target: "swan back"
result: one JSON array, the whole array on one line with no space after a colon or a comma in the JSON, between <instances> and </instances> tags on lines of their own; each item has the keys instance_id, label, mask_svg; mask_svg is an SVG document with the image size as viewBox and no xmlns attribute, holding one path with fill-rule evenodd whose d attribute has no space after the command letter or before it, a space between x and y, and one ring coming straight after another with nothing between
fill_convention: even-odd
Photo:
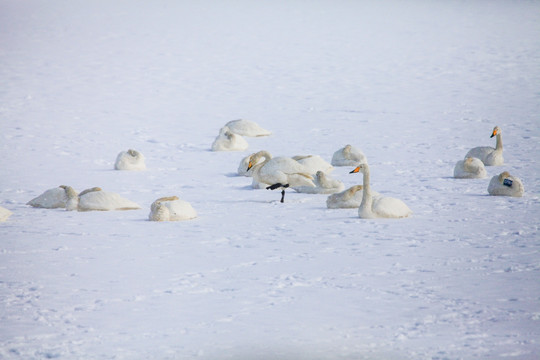
<instances>
[{"instance_id":1,"label":"swan back","mask_svg":"<svg viewBox=\"0 0 540 360\"><path fill-rule=\"evenodd\" d=\"M82 211L99 211L122 210L131 210L140 209L141 207L136 203L123 197L116 193L104 191L98 187L88 189L80 193L78 197L79 198L77 210Z\"/></svg>"},{"instance_id":2,"label":"swan back","mask_svg":"<svg viewBox=\"0 0 540 360\"><path fill-rule=\"evenodd\" d=\"M361 150L358 149L349 144L344 147L338 150L333 154L331 162L332 166L355 166L360 163L367 163L367 159Z\"/></svg>"},{"instance_id":3,"label":"swan back","mask_svg":"<svg viewBox=\"0 0 540 360\"><path fill-rule=\"evenodd\" d=\"M480 159L471 157L467 157L465 160L461 160L456 163L454 170L454 178L465 178L469 179L476 178L485 178L487 175L484 164Z\"/></svg>"},{"instance_id":4,"label":"swan back","mask_svg":"<svg viewBox=\"0 0 540 360\"><path fill-rule=\"evenodd\" d=\"M42 194L30 200L27 204L33 207L42 208L54 209L55 208L65 208L68 200L68 196L66 193L65 186L62 185L58 187L47 190Z\"/></svg>"},{"instance_id":5,"label":"swan back","mask_svg":"<svg viewBox=\"0 0 540 360\"><path fill-rule=\"evenodd\" d=\"M179 199L176 195L171 197L166 197L158 199L151 205L151 210L149 216L149 220L154 221L179 221L192 219L197 217L197 214L189 202Z\"/></svg>"},{"instance_id":6,"label":"swan back","mask_svg":"<svg viewBox=\"0 0 540 360\"><path fill-rule=\"evenodd\" d=\"M241 119L233 120L228 122L225 126L229 128L231 132L240 135L250 137L254 137L267 136L272 135L270 131L263 128L253 121Z\"/></svg>"},{"instance_id":7,"label":"swan back","mask_svg":"<svg viewBox=\"0 0 540 360\"><path fill-rule=\"evenodd\" d=\"M505 196L522 197L524 193L524 187L522 182L519 178L512 176L509 172L505 171L496 176L492 177L488 186L488 194L496 196Z\"/></svg>"},{"instance_id":8,"label":"swan back","mask_svg":"<svg viewBox=\"0 0 540 360\"><path fill-rule=\"evenodd\" d=\"M145 170L146 168L145 162L145 158L143 154L133 149L128 149L130 150L120 152L117 156L115 163L115 170Z\"/></svg>"},{"instance_id":9,"label":"swan back","mask_svg":"<svg viewBox=\"0 0 540 360\"><path fill-rule=\"evenodd\" d=\"M344 185L340 180L333 179L322 171L318 170L313 181L316 187L306 186L294 187L295 191L303 193L318 194L333 194L341 191L344 189Z\"/></svg>"},{"instance_id":10,"label":"swan back","mask_svg":"<svg viewBox=\"0 0 540 360\"><path fill-rule=\"evenodd\" d=\"M319 156L317 155L299 155L291 157L295 160L306 167L311 174L316 174L317 171L322 171L327 174L333 171L334 167Z\"/></svg>"},{"instance_id":11,"label":"swan back","mask_svg":"<svg viewBox=\"0 0 540 360\"><path fill-rule=\"evenodd\" d=\"M333 209L340 208L357 208L360 206L362 199L362 193L363 185L355 185L343 191L338 193L332 194L326 199L327 208Z\"/></svg>"},{"instance_id":12,"label":"swan back","mask_svg":"<svg viewBox=\"0 0 540 360\"><path fill-rule=\"evenodd\" d=\"M309 186L314 187L313 178L306 167L291 158L283 157L267 158L267 151L261 151L251 157L250 163L254 169L253 176L257 182L272 185L277 183L288 184L292 187L303 186ZM265 157L264 161L260 163L257 163L261 157Z\"/></svg>"},{"instance_id":13,"label":"swan back","mask_svg":"<svg viewBox=\"0 0 540 360\"><path fill-rule=\"evenodd\" d=\"M13 213L9 210L5 208L0 206L0 222L3 222L7 220L12 214Z\"/></svg>"},{"instance_id":14,"label":"swan back","mask_svg":"<svg viewBox=\"0 0 540 360\"><path fill-rule=\"evenodd\" d=\"M221 128L219 134L214 141L212 145L212 151L242 151L247 149L249 145L245 139L240 135L231 132L229 128L226 126Z\"/></svg>"}]
</instances>

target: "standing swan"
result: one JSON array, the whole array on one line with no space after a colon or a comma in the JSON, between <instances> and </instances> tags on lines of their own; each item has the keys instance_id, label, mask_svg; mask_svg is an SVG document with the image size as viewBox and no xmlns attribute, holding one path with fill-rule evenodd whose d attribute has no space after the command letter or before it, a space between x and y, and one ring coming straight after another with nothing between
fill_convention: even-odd
<instances>
[{"instance_id":1,"label":"standing swan","mask_svg":"<svg viewBox=\"0 0 540 360\"><path fill-rule=\"evenodd\" d=\"M496 136L496 147L494 148L486 146L472 148L466 155L465 158L470 157L474 157L479 159L487 166L498 166L504 164L503 153L503 145L502 140L501 129L497 126L495 126L490 137Z\"/></svg>"},{"instance_id":2,"label":"standing swan","mask_svg":"<svg viewBox=\"0 0 540 360\"><path fill-rule=\"evenodd\" d=\"M505 196L522 197L524 193L524 187L520 179L509 174L509 172L505 171L500 174L493 177L490 182L488 186L488 192L490 195L501 196Z\"/></svg>"},{"instance_id":3,"label":"standing swan","mask_svg":"<svg viewBox=\"0 0 540 360\"><path fill-rule=\"evenodd\" d=\"M91 188L83 191L78 195L73 188L67 186L65 189L68 196L68 201L66 205L66 210L71 211L75 210L82 211L99 211L122 210L133 210L140 209L140 206L134 202L124 198L115 193L102 191L102 189L98 187Z\"/></svg>"},{"instance_id":4,"label":"standing swan","mask_svg":"<svg viewBox=\"0 0 540 360\"><path fill-rule=\"evenodd\" d=\"M115 163L115 170L145 170L146 168L144 155L139 152L135 150L129 149L130 150L120 152L117 157Z\"/></svg>"},{"instance_id":5,"label":"standing swan","mask_svg":"<svg viewBox=\"0 0 540 360\"><path fill-rule=\"evenodd\" d=\"M176 196L166 197L160 198L153 202L151 206L151 211L149 215L149 220L154 221L179 221L192 219L197 217L197 214L189 202L181 200Z\"/></svg>"},{"instance_id":6,"label":"standing swan","mask_svg":"<svg viewBox=\"0 0 540 360\"><path fill-rule=\"evenodd\" d=\"M456 163L454 170L454 177L457 178L468 179L481 178L485 178L487 175L483 162L480 159L472 157L468 157L464 159L466 160L461 160Z\"/></svg>"},{"instance_id":7,"label":"standing swan","mask_svg":"<svg viewBox=\"0 0 540 360\"><path fill-rule=\"evenodd\" d=\"M272 189L282 188L282 197L284 194L284 188L289 187L306 186L315 187L312 177L304 166L291 158L283 157L277 157L273 158L269 152L262 150L250 156L247 171L253 169L253 178L259 183L267 184ZM260 162L263 157L264 161Z\"/></svg>"},{"instance_id":8,"label":"standing swan","mask_svg":"<svg viewBox=\"0 0 540 360\"><path fill-rule=\"evenodd\" d=\"M361 164L349 173L363 172L363 197L358 212L360 218L402 218L410 216L412 212L404 202L396 198L380 196L374 198L370 188L370 177L369 166L366 164Z\"/></svg>"}]
</instances>

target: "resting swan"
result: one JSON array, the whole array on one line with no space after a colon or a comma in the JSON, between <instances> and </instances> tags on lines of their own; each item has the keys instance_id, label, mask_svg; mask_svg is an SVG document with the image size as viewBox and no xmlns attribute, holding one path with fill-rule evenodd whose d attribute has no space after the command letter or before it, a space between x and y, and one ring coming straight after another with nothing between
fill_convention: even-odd
<instances>
[{"instance_id":1,"label":"resting swan","mask_svg":"<svg viewBox=\"0 0 540 360\"><path fill-rule=\"evenodd\" d=\"M334 194L330 195L327 199L326 203L328 208L332 209L343 208L359 208L363 197L363 185L355 185L341 192ZM372 196L376 197L380 196L380 194L372 190Z\"/></svg>"},{"instance_id":2,"label":"resting swan","mask_svg":"<svg viewBox=\"0 0 540 360\"><path fill-rule=\"evenodd\" d=\"M231 132L229 128L226 126L221 128L219 134L214 141L212 145L212 151L242 151L247 149L249 145L245 139L240 135Z\"/></svg>"},{"instance_id":3,"label":"resting swan","mask_svg":"<svg viewBox=\"0 0 540 360\"><path fill-rule=\"evenodd\" d=\"M350 145L346 145L345 147L338 150L334 153L331 162L332 165L337 166L355 166L360 163L367 163L367 160L365 156L362 151Z\"/></svg>"},{"instance_id":4,"label":"resting swan","mask_svg":"<svg viewBox=\"0 0 540 360\"><path fill-rule=\"evenodd\" d=\"M26 203L32 207L53 209L56 208L65 208L69 198L66 192L67 186L61 184L61 186L47 190L42 194ZM75 191L72 187L71 191Z\"/></svg>"},{"instance_id":5,"label":"resting swan","mask_svg":"<svg viewBox=\"0 0 540 360\"><path fill-rule=\"evenodd\" d=\"M12 214L13 213L9 210L5 208L0 206L0 222L3 222L7 220Z\"/></svg>"},{"instance_id":6,"label":"resting swan","mask_svg":"<svg viewBox=\"0 0 540 360\"><path fill-rule=\"evenodd\" d=\"M402 218L410 216L412 212L404 202L396 198L380 196L374 198L370 188L370 177L369 166L366 164L359 164L351 173L363 172L363 197L358 212L360 218Z\"/></svg>"},{"instance_id":7,"label":"resting swan","mask_svg":"<svg viewBox=\"0 0 540 360\"><path fill-rule=\"evenodd\" d=\"M456 163L454 170L454 177L457 178L469 179L478 178L485 178L487 175L483 162L480 159L472 157L468 157L464 159L466 160L461 160Z\"/></svg>"},{"instance_id":8,"label":"resting swan","mask_svg":"<svg viewBox=\"0 0 540 360\"><path fill-rule=\"evenodd\" d=\"M326 175L323 171L319 170L315 175L314 182L316 186L315 187L307 186L294 187L295 192L314 194L331 194L339 192L344 189L344 184L340 181L332 178L328 175Z\"/></svg>"},{"instance_id":9,"label":"resting swan","mask_svg":"<svg viewBox=\"0 0 540 360\"><path fill-rule=\"evenodd\" d=\"M140 206L134 202L124 198L115 193L102 191L102 189L98 187L91 188L83 191L79 194L72 188L66 185L66 193L68 196L68 200L66 206L66 210L71 211L75 210L82 211L95 211L124 210L131 210L140 209Z\"/></svg>"},{"instance_id":10,"label":"resting swan","mask_svg":"<svg viewBox=\"0 0 540 360\"><path fill-rule=\"evenodd\" d=\"M151 211L149 215L149 220L154 221L179 221L192 219L197 217L197 214L189 202L181 200L176 196L166 197L160 198L154 201L151 206Z\"/></svg>"},{"instance_id":11,"label":"resting swan","mask_svg":"<svg viewBox=\"0 0 540 360\"><path fill-rule=\"evenodd\" d=\"M239 119L237 120L229 121L225 126L229 128L231 132L240 135L244 136L253 137L267 136L271 135L271 132L259 126L256 122L248 120Z\"/></svg>"},{"instance_id":12,"label":"resting swan","mask_svg":"<svg viewBox=\"0 0 540 360\"><path fill-rule=\"evenodd\" d=\"M130 150L120 152L117 157L115 163L115 170L145 170L146 168L144 155L139 152L135 150L129 149Z\"/></svg>"},{"instance_id":13,"label":"resting swan","mask_svg":"<svg viewBox=\"0 0 540 360\"><path fill-rule=\"evenodd\" d=\"M498 166L504 164L503 153L503 148L501 130L498 126L495 126L490 137L496 136L496 147L494 148L485 146L481 147L476 147L472 149L466 154L465 158L470 157L474 157L479 159L487 166Z\"/></svg>"},{"instance_id":14,"label":"resting swan","mask_svg":"<svg viewBox=\"0 0 540 360\"><path fill-rule=\"evenodd\" d=\"M522 197L524 193L524 187L520 179L509 174L509 172L505 171L500 174L493 177L490 182L488 186L488 192L490 195L501 196L505 196Z\"/></svg>"},{"instance_id":15,"label":"resting swan","mask_svg":"<svg viewBox=\"0 0 540 360\"><path fill-rule=\"evenodd\" d=\"M334 170L333 166L317 155L298 155L291 158L295 160L306 167L310 172L312 174L316 174L317 171L322 171L327 174Z\"/></svg>"}]
</instances>

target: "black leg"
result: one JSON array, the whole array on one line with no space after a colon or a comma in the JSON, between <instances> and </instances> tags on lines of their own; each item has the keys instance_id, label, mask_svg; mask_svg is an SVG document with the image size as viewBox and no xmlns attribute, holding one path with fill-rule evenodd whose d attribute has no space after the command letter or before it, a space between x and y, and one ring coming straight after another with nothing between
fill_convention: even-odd
<instances>
[{"instance_id":1,"label":"black leg","mask_svg":"<svg viewBox=\"0 0 540 360\"><path fill-rule=\"evenodd\" d=\"M281 201L279 202L283 203L284 202L285 190L283 189L281 193L282 193Z\"/></svg>"}]
</instances>

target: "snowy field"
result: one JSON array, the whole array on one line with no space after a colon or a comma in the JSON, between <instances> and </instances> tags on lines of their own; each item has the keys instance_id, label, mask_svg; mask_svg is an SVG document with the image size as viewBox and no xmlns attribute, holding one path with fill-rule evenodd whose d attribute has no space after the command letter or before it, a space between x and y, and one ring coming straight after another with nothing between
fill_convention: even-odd
<instances>
[{"instance_id":1,"label":"snowy field","mask_svg":"<svg viewBox=\"0 0 540 360\"><path fill-rule=\"evenodd\" d=\"M7 222L0 223L0 359L374 359L539 359L540 347L540 1L88 1L0 0L0 205L14 212ZM251 179L235 175L241 158L264 148L277 157L316 153L329 162L334 152L348 143L363 150L370 162L372 189L403 200L415 212L411 218L396 220L366 220L358 218L357 209L326 209L326 196L287 192L285 203L279 203L279 192L251 189ZM96 185L141 204L142 209L133 211L83 212L32 208L25 203L46 190L63 184L82 190ZM505 166L487 167L487 179L459 180L452 178L454 165L471 147L496 144L489 136L495 124L503 130ZM240 118L252 120L273 132L272 137L248 138L249 150L241 152L211 152L210 145L227 121ZM199 217L185 222L148 222L152 201L173 194L192 203ZM505 170L523 180L526 192L522 199L487 195L489 179ZM132 148L145 154L147 171L113 171L117 153ZM331 174L349 186L362 183L361 174L348 174L352 168L338 167Z\"/></svg>"}]
</instances>

